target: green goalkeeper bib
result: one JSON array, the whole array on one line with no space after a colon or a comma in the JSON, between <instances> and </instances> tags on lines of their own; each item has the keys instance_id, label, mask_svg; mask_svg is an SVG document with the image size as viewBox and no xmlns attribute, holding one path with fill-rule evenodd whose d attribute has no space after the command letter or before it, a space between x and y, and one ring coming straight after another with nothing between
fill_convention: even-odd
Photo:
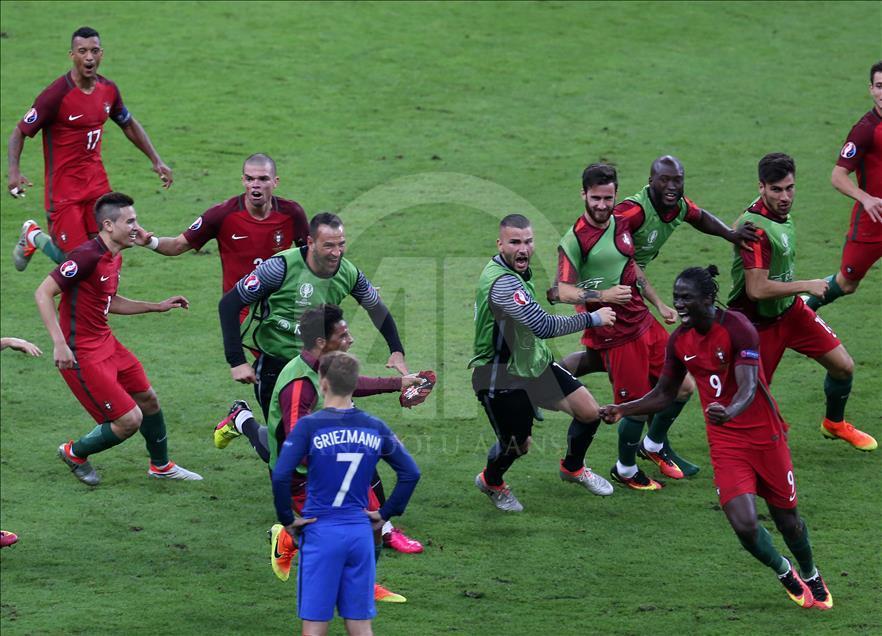
<instances>
[{"instance_id":1,"label":"green goalkeeper bib","mask_svg":"<svg viewBox=\"0 0 882 636\"><path fill-rule=\"evenodd\" d=\"M535 297L534 286L528 275L526 279L513 270L499 265L496 261L491 259L484 269L479 279L475 303L475 321L474 356L469 363L470 368L492 363L505 344L511 353L506 367L511 375L533 379L543 373L554 358L546 343L509 316L503 316L497 320L490 306L489 298L490 290L497 279L504 275L515 275L526 291L529 297L523 298L524 305Z\"/></svg>"},{"instance_id":2,"label":"green goalkeeper bib","mask_svg":"<svg viewBox=\"0 0 882 636\"><path fill-rule=\"evenodd\" d=\"M312 382L317 394L317 401L312 411L320 410L323 405L323 399L319 387L319 377L317 372L298 355L286 364L279 374L271 397L267 427L269 451L269 466L272 471L278 459L279 449L285 437L279 439L280 427L282 423L282 415L279 397L282 390L292 382L298 379L305 378ZM302 466L297 469L301 471Z\"/></svg>"},{"instance_id":3,"label":"green goalkeeper bib","mask_svg":"<svg viewBox=\"0 0 882 636\"><path fill-rule=\"evenodd\" d=\"M593 245L587 255L583 255L581 246L572 226L565 234L559 243L559 247L578 271L580 280L578 286L585 289L604 290L621 283L623 273L631 257L620 252L615 243L616 225L615 218L609 224L598 241Z\"/></svg>"},{"instance_id":4,"label":"green goalkeeper bib","mask_svg":"<svg viewBox=\"0 0 882 636\"><path fill-rule=\"evenodd\" d=\"M795 227L790 216L783 222L778 222L748 210L736 221L736 227L749 221L764 231L771 245L771 261L769 265L768 279L783 282L794 281L796 252L796 240ZM786 297L755 301L759 315L766 318L775 318L791 307L795 299L795 294ZM734 246L735 255L732 266L731 273L733 284L729 297L729 304L745 292L745 277L742 259L739 254L739 246Z\"/></svg>"},{"instance_id":5,"label":"green goalkeeper bib","mask_svg":"<svg viewBox=\"0 0 882 636\"><path fill-rule=\"evenodd\" d=\"M664 244L670 237L679 225L684 222L688 209L688 205L682 196L678 202L679 213L670 221L664 222L653 205L649 195L649 186L647 185L638 193L623 200L637 202L644 211L644 223L638 230L632 233L635 249L634 258L638 265L643 269L656 257Z\"/></svg>"},{"instance_id":6,"label":"green goalkeeper bib","mask_svg":"<svg viewBox=\"0 0 882 636\"><path fill-rule=\"evenodd\" d=\"M299 325L300 318L307 309L323 304L340 304L356 285L359 270L346 258L342 258L337 272L329 278L322 278L310 270L306 262L306 248L292 248L275 255L285 259L286 265L285 277L280 288L266 298L252 305L241 331L243 344L277 358L289 361L299 354L302 347Z\"/></svg>"}]
</instances>

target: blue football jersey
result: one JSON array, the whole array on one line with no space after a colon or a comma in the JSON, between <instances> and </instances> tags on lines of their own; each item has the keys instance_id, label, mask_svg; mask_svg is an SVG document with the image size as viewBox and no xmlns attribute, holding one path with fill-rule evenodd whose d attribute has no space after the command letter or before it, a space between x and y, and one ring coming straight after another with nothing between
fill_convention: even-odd
<instances>
[{"instance_id":1,"label":"blue football jersey","mask_svg":"<svg viewBox=\"0 0 882 636\"><path fill-rule=\"evenodd\" d=\"M367 522L365 511L369 504L369 491L376 464L381 459L387 461L397 473L398 480L392 494L379 511L385 520L402 513L419 479L419 468L394 434L382 420L356 408L342 409L326 408L299 420L286 439L273 472L273 493L279 521L285 525L293 522L290 493L292 474L303 458L307 460L307 497L302 513L303 517L340 522Z\"/></svg>"}]
</instances>

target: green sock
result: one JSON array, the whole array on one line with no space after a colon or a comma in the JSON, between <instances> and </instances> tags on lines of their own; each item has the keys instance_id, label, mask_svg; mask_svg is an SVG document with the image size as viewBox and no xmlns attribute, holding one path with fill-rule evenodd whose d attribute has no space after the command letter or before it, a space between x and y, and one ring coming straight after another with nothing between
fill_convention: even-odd
<instances>
[{"instance_id":1,"label":"green sock","mask_svg":"<svg viewBox=\"0 0 882 636\"><path fill-rule=\"evenodd\" d=\"M823 298L809 295L809 300L805 302L810 308L816 311L822 306L833 302L837 299L845 294L836 280L836 273L825 278L828 283L828 288Z\"/></svg>"},{"instance_id":2,"label":"green sock","mask_svg":"<svg viewBox=\"0 0 882 636\"><path fill-rule=\"evenodd\" d=\"M144 415L140 428L140 431L145 440L148 451L153 465L159 467L166 465L168 463L167 434L164 418L161 409L152 415Z\"/></svg>"},{"instance_id":3,"label":"green sock","mask_svg":"<svg viewBox=\"0 0 882 636\"><path fill-rule=\"evenodd\" d=\"M629 417L625 417L619 422L618 433L618 456L621 463L626 466L634 466L636 463L636 452L639 445L645 423Z\"/></svg>"},{"instance_id":4,"label":"green sock","mask_svg":"<svg viewBox=\"0 0 882 636\"><path fill-rule=\"evenodd\" d=\"M739 537L742 546L760 562L776 571L779 576L784 574L788 571L789 565L786 559L777 551L772 543L771 536L763 526L759 526L756 538L753 544L749 544Z\"/></svg>"},{"instance_id":5,"label":"green sock","mask_svg":"<svg viewBox=\"0 0 882 636\"><path fill-rule=\"evenodd\" d=\"M675 400L669 406L653 415L649 425L647 434L652 441L662 444L667 437L668 431L688 401L688 399L684 401Z\"/></svg>"},{"instance_id":6,"label":"green sock","mask_svg":"<svg viewBox=\"0 0 882 636\"><path fill-rule=\"evenodd\" d=\"M826 418L833 422L840 422L844 420L844 414L846 403L850 393L853 381L852 376L845 380L834 379L829 373L825 376L824 386L824 390L826 397Z\"/></svg>"},{"instance_id":7,"label":"green sock","mask_svg":"<svg viewBox=\"0 0 882 636\"><path fill-rule=\"evenodd\" d=\"M800 519L802 527L802 531L799 537L795 540L791 541L785 535L784 539L789 549L799 564L800 574L803 579L811 578L815 573L815 565L813 559L812 548L810 542L808 529L804 521Z\"/></svg>"},{"instance_id":8,"label":"green sock","mask_svg":"<svg viewBox=\"0 0 882 636\"><path fill-rule=\"evenodd\" d=\"M382 553L382 542L378 543L375 543L374 548L375 563L379 563L378 562Z\"/></svg>"},{"instance_id":9,"label":"green sock","mask_svg":"<svg viewBox=\"0 0 882 636\"><path fill-rule=\"evenodd\" d=\"M52 260L57 264L61 264L66 258L66 254L59 249L54 243L51 238L47 233L41 231L35 238L33 242L36 247L42 251Z\"/></svg>"},{"instance_id":10,"label":"green sock","mask_svg":"<svg viewBox=\"0 0 882 636\"><path fill-rule=\"evenodd\" d=\"M124 440L118 437L112 430L111 423L106 422L98 426L75 442L73 444L71 448L73 454L80 458L84 459L91 455L105 450L119 444Z\"/></svg>"}]
</instances>

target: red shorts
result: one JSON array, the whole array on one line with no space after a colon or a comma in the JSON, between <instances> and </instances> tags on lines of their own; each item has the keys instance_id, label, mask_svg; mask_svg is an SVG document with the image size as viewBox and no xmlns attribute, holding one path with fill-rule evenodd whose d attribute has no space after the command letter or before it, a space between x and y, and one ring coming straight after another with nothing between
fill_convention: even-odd
<instances>
[{"instance_id":1,"label":"red shorts","mask_svg":"<svg viewBox=\"0 0 882 636\"><path fill-rule=\"evenodd\" d=\"M843 277L851 281L859 281L863 279L870 268L882 258L882 242L858 242L847 239L843 249L840 271Z\"/></svg>"},{"instance_id":2,"label":"red shorts","mask_svg":"<svg viewBox=\"0 0 882 636\"><path fill-rule=\"evenodd\" d=\"M762 365L767 382L771 385L773 375L786 349L791 349L811 358L817 358L831 351L842 343L826 323L797 296L793 305L774 323L758 328Z\"/></svg>"},{"instance_id":3,"label":"red shorts","mask_svg":"<svg viewBox=\"0 0 882 636\"><path fill-rule=\"evenodd\" d=\"M292 508L296 514L301 515L303 507L305 503L307 491L307 478L299 473L295 473L292 483ZM374 493L373 488L369 488L368 495L369 499L368 510L371 511L379 510L380 506L379 501Z\"/></svg>"},{"instance_id":4,"label":"red shorts","mask_svg":"<svg viewBox=\"0 0 882 636\"><path fill-rule=\"evenodd\" d=\"M615 404L617 404L640 398L651 390L660 375L664 364L666 347L669 335L663 326L653 317L652 325L636 339L619 346L600 351L606 369L613 387Z\"/></svg>"},{"instance_id":5,"label":"red shorts","mask_svg":"<svg viewBox=\"0 0 882 636\"><path fill-rule=\"evenodd\" d=\"M83 361L74 369L60 370L62 376L79 402L99 424L118 419L137 405L130 395L149 391L150 384L141 364L135 356L117 341L114 352L110 357L97 362Z\"/></svg>"},{"instance_id":6,"label":"red shorts","mask_svg":"<svg viewBox=\"0 0 882 636\"><path fill-rule=\"evenodd\" d=\"M723 506L735 497L745 494L754 494L765 499L767 503L775 507L789 509L797 506L797 496L795 480L790 452L785 440L781 438L775 446L768 448L759 448L751 447L711 449L711 458L720 505Z\"/></svg>"},{"instance_id":7,"label":"red shorts","mask_svg":"<svg viewBox=\"0 0 882 636\"><path fill-rule=\"evenodd\" d=\"M95 217L94 207L98 197L88 200L55 204L55 210L48 213L49 227L49 233L55 243L63 252L68 253L91 238L90 233L93 237L99 230Z\"/></svg>"}]
</instances>

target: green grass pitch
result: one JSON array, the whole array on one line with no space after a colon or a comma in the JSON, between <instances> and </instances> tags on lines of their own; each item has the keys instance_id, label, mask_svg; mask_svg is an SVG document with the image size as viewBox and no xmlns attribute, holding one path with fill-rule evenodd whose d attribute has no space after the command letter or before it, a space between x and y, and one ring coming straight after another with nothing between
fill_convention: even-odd
<instances>
[{"instance_id":1,"label":"green grass pitch","mask_svg":"<svg viewBox=\"0 0 882 636\"><path fill-rule=\"evenodd\" d=\"M579 177L585 164L602 159L617 163L623 197L641 188L656 155L675 153L686 165L688 196L729 222L756 195L756 162L767 151L785 151L797 158L798 190L794 211L799 237L798 276L815 279L836 270L851 205L828 184L836 153L851 125L870 108L866 72L881 54L879 3L389 3L379 4L2 2L0 129L5 139L41 89L68 69L68 34L85 23L100 30L105 53L101 72L118 83L128 107L144 125L177 179L171 190L162 192L147 160L109 123L103 155L114 188L133 194L143 226L162 235L177 235L206 207L240 192L240 161L251 152L267 152L277 160L282 181L277 194L301 201L308 213L336 210L346 221L350 257L377 284L399 323L412 369L436 368L441 385L425 406L403 414L391 396L359 403L389 421L415 455L425 475L401 525L428 546L424 555L383 554L379 579L408 597L407 605L380 606L374 629L381 634L880 633L880 451L866 455L820 437L823 369L788 352L772 386L788 422L803 515L837 606L829 613L801 611L789 602L773 576L742 550L716 503L698 400L694 398L671 433L678 450L704 467L697 477L653 495L625 492L600 500L559 481L556 471L568 421L558 414L535 426L535 447L507 476L527 510L521 515L500 515L472 485L493 436L469 389L474 284L485 260L495 252L495 224L502 213L523 212L535 220L537 289L546 288L559 236L580 212ZM8 256L24 218L41 216L43 179L40 140L27 140L21 167L36 185L24 201L2 196L2 335L30 338L46 352L40 360L2 353L2 528L19 532L21 543L2 552L2 633L6 634L290 634L295 628L295 584L278 582L269 568L265 532L274 518L265 468L243 440L220 452L211 443L210 430L234 399L251 393L232 381L224 361L216 312L221 275L215 246L170 260L137 248L124 252L122 295L157 300L178 292L191 298L191 311L111 319L118 337L141 358L164 407L173 459L205 475L202 483L150 482L141 436L93 459L104 483L92 491L72 478L54 455L57 445L93 426L52 366L52 349L31 293L51 268L39 254L24 274L15 273ZM856 361L856 380L847 413L854 423L882 438L882 271L876 266L856 294L822 310ZM668 299L674 275L687 266L718 263L727 291L731 247L685 228L676 233L647 274ZM369 373L384 374L385 348L362 311L349 301L345 306ZM615 460L615 431L602 428L588 460L603 475ZM604 376L585 379L602 403L612 397ZM553 343L560 355L578 348L576 335Z\"/></svg>"}]
</instances>

